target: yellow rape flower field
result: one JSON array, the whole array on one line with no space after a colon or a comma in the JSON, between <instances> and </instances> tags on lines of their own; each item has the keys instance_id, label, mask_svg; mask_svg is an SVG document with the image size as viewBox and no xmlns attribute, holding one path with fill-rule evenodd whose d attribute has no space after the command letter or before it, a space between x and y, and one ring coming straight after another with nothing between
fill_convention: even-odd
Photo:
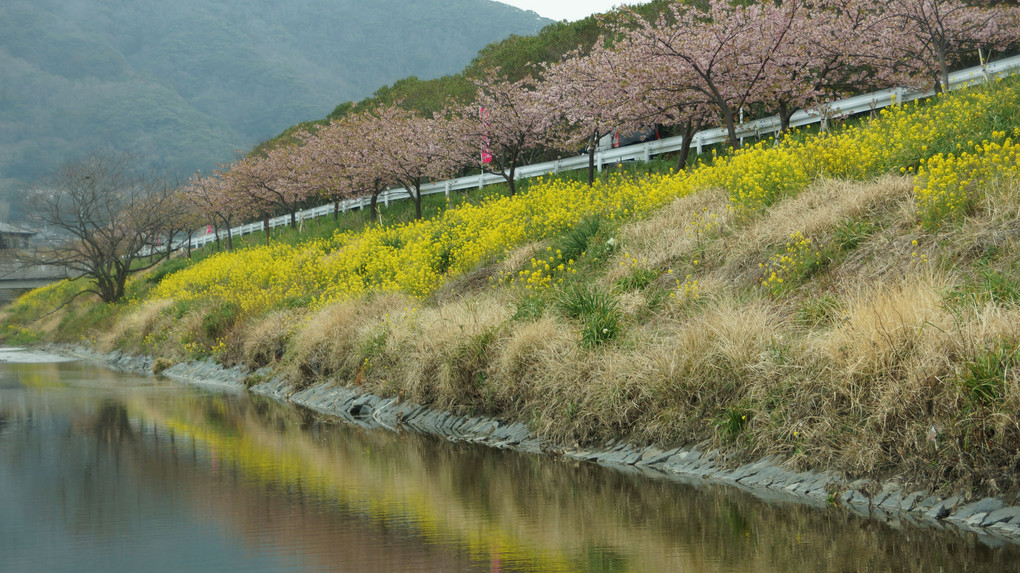
<instances>
[{"instance_id":1,"label":"yellow rape flower field","mask_svg":"<svg viewBox=\"0 0 1020 573\"><path fill-rule=\"evenodd\" d=\"M896 169L920 165L921 176L945 178L943 173L978 169L970 151L991 162L1016 165L1015 146L1004 131L994 131L988 152L972 142L963 158L943 168L944 156L927 154L940 141L956 141L969 136L969 118L994 105L993 94L984 91L918 111L910 106L883 110L881 120L834 135L798 140L775 148L764 142L690 172L597 182L595 186L553 179L541 181L522 199L503 198L480 205L467 205L449 211L439 218L392 227L373 227L357 234L343 233L332 238L295 246L272 246L218 256L192 269L170 276L153 295L174 300L216 299L234 301L247 313L261 312L290 298L313 293L316 306L360 296L369 291L397 291L425 299L452 277L468 272L484 262L502 258L519 245L564 233L586 217L598 215L612 219L640 218L676 199L707 188L727 189L732 210L756 212L782 197L795 194L819 177L867 179ZM970 186L972 177L954 183L933 180L916 191L923 218L940 220L963 209L963 188L953 200L948 185ZM989 177L1001 170L990 166Z\"/></svg>"},{"instance_id":2,"label":"yellow rape flower field","mask_svg":"<svg viewBox=\"0 0 1020 573\"><path fill-rule=\"evenodd\" d=\"M131 280L129 301L110 307L82 299L52 313L81 286L66 282L27 294L5 312L7 341L61 340L155 355L163 364L208 356L252 369L252 383L271 375L287 376L295 385L340 384L454 410L525 421L546 437L570 443L623 439L666 446L705 444L725 450L731 463L778 454L792 466L840 470L851 476L897 475L920 488L1013 495L1020 493L1020 182L1020 82L1011 78L921 103L893 107L823 134L795 133L707 157L685 173L608 174L593 186L549 175L518 195L461 204L429 220L336 233L328 238L247 248Z\"/></svg>"}]
</instances>

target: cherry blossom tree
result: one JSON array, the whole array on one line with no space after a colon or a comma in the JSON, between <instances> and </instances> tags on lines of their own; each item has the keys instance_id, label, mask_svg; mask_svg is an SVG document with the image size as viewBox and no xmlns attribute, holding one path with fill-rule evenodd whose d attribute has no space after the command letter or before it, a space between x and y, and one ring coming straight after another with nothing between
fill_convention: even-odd
<instances>
[{"instance_id":1,"label":"cherry blossom tree","mask_svg":"<svg viewBox=\"0 0 1020 573\"><path fill-rule=\"evenodd\" d=\"M405 189L415 204L416 218L422 218L422 185L428 181L442 179L453 175L464 163L463 138L452 122L439 113L431 118L420 117L395 105L378 107L372 113L374 120L369 123L375 126L373 145L367 148L365 167L385 180L395 181Z\"/></svg>"},{"instance_id":2,"label":"cherry blossom tree","mask_svg":"<svg viewBox=\"0 0 1020 573\"><path fill-rule=\"evenodd\" d=\"M274 189L277 184L276 173L272 170L264 157L251 156L234 162L217 172L225 186L225 192L231 196L231 200L244 206L244 209L261 218L263 222L263 228L268 244L270 236L269 219L271 215L273 204L266 200L266 188Z\"/></svg>"},{"instance_id":3,"label":"cherry blossom tree","mask_svg":"<svg viewBox=\"0 0 1020 573\"><path fill-rule=\"evenodd\" d=\"M735 148L739 146L736 130L738 111L751 102L759 100L769 69L783 52L790 38L796 9L786 8L770 1L749 5L733 5L723 0L711 0L705 10L671 3L669 17L663 14L655 24L639 18L632 18L629 34L633 36L635 44L644 46L646 57L671 62L660 66L675 69L682 81L683 91L691 90L701 94L703 101L712 105L727 131L730 145Z\"/></svg>"},{"instance_id":4,"label":"cherry blossom tree","mask_svg":"<svg viewBox=\"0 0 1020 573\"><path fill-rule=\"evenodd\" d=\"M875 0L818 0L807 3L794 23L796 33L791 37L796 51L811 54L805 61L815 82L814 89L816 95L842 96L871 89L879 89L894 86L920 86L907 54L907 41Z\"/></svg>"},{"instance_id":5,"label":"cherry blossom tree","mask_svg":"<svg viewBox=\"0 0 1020 573\"><path fill-rule=\"evenodd\" d=\"M269 218L277 211L289 212L291 228L297 228L296 213L301 204L309 197L312 187L308 183L305 170L307 162L299 147L288 146L275 148L263 156L249 156L232 163L227 170L219 172L227 188L227 192L235 195L234 199L262 217L267 243L270 237Z\"/></svg>"},{"instance_id":6,"label":"cherry blossom tree","mask_svg":"<svg viewBox=\"0 0 1020 573\"><path fill-rule=\"evenodd\" d=\"M339 219L340 205L342 201L355 195L355 186L352 182L352 173L356 166L352 163L349 140L353 134L347 131L343 125L347 120L333 120L327 125L320 128L314 133L302 132L294 135L301 145L299 152L303 165L299 172L301 178L308 191L308 195L322 197L332 202L334 206L333 215L335 221Z\"/></svg>"},{"instance_id":7,"label":"cherry blossom tree","mask_svg":"<svg viewBox=\"0 0 1020 573\"><path fill-rule=\"evenodd\" d=\"M162 240L156 242L158 247L151 249L150 259L159 255L161 245L164 257L171 257L177 251L184 250L186 257L190 259L192 255L192 239L198 231L199 227L206 218L204 212L199 211L187 199L182 187L177 187L173 192L171 200L168 205L174 209L175 215L168 219L165 232L166 241L159 245Z\"/></svg>"},{"instance_id":8,"label":"cherry blossom tree","mask_svg":"<svg viewBox=\"0 0 1020 573\"><path fill-rule=\"evenodd\" d=\"M948 89L950 67L967 52L981 48L988 49L996 45L1012 44L1020 40L1020 29L1017 25L1017 7L984 0L965 2L958 0L876 0L903 35L911 40L906 47L909 54L929 77L936 78L935 89Z\"/></svg>"},{"instance_id":9,"label":"cherry blossom tree","mask_svg":"<svg viewBox=\"0 0 1020 573\"><path fill-rule=\"evenodd\" d=\"M388 170L378 168L378 159L383 153L384 145L389 143L378 117L368 112L345 116L320 129L314 136L307 138L303 149L312 156L321 189L334 201L334 220L338 219L340 201L366 195L370 197L369 220L377 218L377 203L380 193L389 186L397 184Z\"/></svg>"},{"instance_id":10,"label":"cherry blossom tree","mask_svg":"<svg viewBox=\"0 0 1020 573\"><path fill-rule=\"evenodd\" d=\"M815 0L762 5L762 36L769 38L783 37L783 41L774 43L773 53L753 52L745 55L746 61L764 64L764 77L753 93L751 101L778 115L783 133L789 130L791 117L797 110L816 106L824 100L874 88L913 84L902 48L903 41L888 24L888 19L876 6L874 0Z\"/></svg>"},{"instance_id":11,"label":"cherry blossom tree","mask_svg":"<svg viewBox=\"0 0 1020 573\"><path fill-rule=\"evenodd\" d=\"M234 248L230 230L233 224L250 214L246 203L238 201L239 196L231 192L221 175L201 176L197 174L182 189L183 198L192 211L204 215L205 219L198 218L195 222L199 224L206 223L214 232L218 250L220 246L220 230L227 230L226 239L228 251Z\"/></svg>"},{"instance_id":12,"label":"cherry blossom tree","mask_svg":"<svg viewBox=\"0 0 1020 573\"><path fill-rule=\"evenodd\" d=\"M560 116L558 109L536 91L536 81L529 77L513 82L499 78L498 71L492 70L484 80L477 81L478 91L474 105L463 113L462 117L468 120L467 127L455 147L466 149L467 156L473 158L483 171L500 175L508 183L510 197L516 194L516 169L525 159L527 153L550 145L553 141L553 131Z\"/></svg>"},{"instance_id":13,"label":"cherry blossom tree","mask_svg":"<svg viewBox=\"0 0 1020 573\"><path fill-rule=\"evenodd\" d=\"M544 66L542 78L536 93L543 99L542 105L549 109L558 109L569 128L553 131L554 144L561 149L571 151L583 148L588 151L588 185L594 184L595 156L602 134L613 131L633 131L647 126L651 115L642 105L643 101L627 90L625 81L629 63L621 51L608 48L601 37L587 54L577 51L570 53L559 63Z\"/></svg>"},{"instance_id":14,"label":"cherry blossom tree","mask_svg":"<svg viewBox=\"0 0 1020 573\"><path fill-rule=\"evenodd\" d=\"M632 91L646 101L645 109L658 109L660 122L680 126L686 141L706 122L721 122L726 129L731 147L739 146L735 125L741 110L753 107L773 111L779 115L783 132L789 128L790 118L797 109L814 106L825 98L860 89L864 85L900 85L907 79L903 43L875 0L827 0L780 2L770 0L746 6L713 0L703 9L676 3L653 24L632 14L617 31L620 36L614 49L629 62L620 66ZM678 167L685 165L690 146L681 151Z\"/></svg>"},{"instance_id":15,"label":"cherry blossom tree","mask_svg":"<svg viewBox=\"0 0 1020 573\"><path fill-rule=\"evenodd\" d=\"M703 126L720 120L719 110L702 87L702 79L687 59L673 57L669 50L662 50L658 44L669 45L680 29L666 18L660 18L655 25L641 19L631 11L624 27L618 29L619 36L614 43L614 51L619 61L617 82L627 94L640 122L647 124L653 123L679 127L683 139L677 162L677 171L686 168L694 135Z\"/></svg>"},{"instance_id":16,"label":"cherry blossom tree","mask_svg":"<svg viewBox=\"0 0 1020 573\"><path fill-rule=\"evenodd\" d=\"M770 43L771 53L760 49L744 54L744 63L762 69L762 77L749 99L749 103L759 103L765 110L773 111L779 116L781 132L789 131L791 117L796 110L808 107L818 102L829 91L825 89L825 77L831 66L842 68L847 62L839 57L828 59L823 56L824 37L841 24L834 14L821 12L814 18L803 2L795 1L781 4L762 3L762 19L759 23L762 37L772 39Z\"/></svg>"}]
</instances>

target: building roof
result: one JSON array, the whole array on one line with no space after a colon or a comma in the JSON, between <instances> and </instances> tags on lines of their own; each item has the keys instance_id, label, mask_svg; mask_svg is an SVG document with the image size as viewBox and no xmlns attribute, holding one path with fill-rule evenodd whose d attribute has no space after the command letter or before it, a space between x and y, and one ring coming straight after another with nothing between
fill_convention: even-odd
<instances>
[{"instance_id":1,"label":"building roof","mask_svg":"<svg viewBox=\"0 0 1020 573\"><path fill-rule=\"evenodd\" d=\"M28 236L38 234L34 231L29 230L4 222L0 222L0 234L15 235L23 235Z\"/></svg>"}]
</instances>

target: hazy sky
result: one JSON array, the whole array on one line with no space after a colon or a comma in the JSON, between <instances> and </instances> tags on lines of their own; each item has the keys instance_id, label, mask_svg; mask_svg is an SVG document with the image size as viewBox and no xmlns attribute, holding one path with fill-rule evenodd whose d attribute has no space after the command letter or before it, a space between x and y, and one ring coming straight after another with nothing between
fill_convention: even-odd
<instances>
[{"instance_id":1,"label":"hazy sky","mask_svg":"<svg viewBox=\"0 0 1020 573\"><path fill-rule=\"evenodd\" d=\"M646 3L650 0L496 0L527 10L532 10L540 15L557 21L562 20L575 21L596 13L603 13L620 4L635 5Z\"/></svg>"}]
</instances>

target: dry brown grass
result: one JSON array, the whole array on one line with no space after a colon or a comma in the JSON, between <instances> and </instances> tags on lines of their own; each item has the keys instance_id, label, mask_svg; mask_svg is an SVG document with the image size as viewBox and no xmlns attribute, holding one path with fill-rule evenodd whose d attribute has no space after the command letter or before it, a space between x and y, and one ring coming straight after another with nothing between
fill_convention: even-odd
<instances>
[{"instance_id":1,"label":"dry brown grass","mask_svg":"<svg viewBox=\"0 0 1020 573\"><path fill-rule=\"evenodd\" d=\"M294 379L306 383L333 381L345 383L361 382L373 361L384 362L397 350L391 346L390 333L395 326L406 322L416 303L406 296L395 294L384 294L330 305L311 315L291 338L290 347L285 355L288 374Z\"/></svg>"},{"instance_id":2,"label":"dry brown grass","mask_svg":"<svg viewBox=\"0 0 1020 573\"><path fill-rule=\"evenodd\" d=\"M147 301L134 310L125 317L115 323L111 329L103 333L97 340L97 346L100 350L108 352L120 347L140 347L146 336L161 328L166 328L167 322L163 316L173 303L169 299Z\"/></svg>"},{"instance_id":3,"label":"dry brown grass","mask_svg":"<svg viewBox=\"0 0 1020 573\"><path fill-rule=\"evenodd\" d=\"M816 246L823 247L833 244L835 228L843 222L854 220L874 221L888 219L898 221L904 218L913 219L912 184L909 178L888 176L872 182L860 183L836 180L821 180L800 194L779 203L763 215L751 220L747 226L737 230L729 240L715 243L706 259L718 261L724 276L731 281L749 281L759 276L758 264L766 261L771 254L782 250L796 231L813 240ZM876 258L866 248L857 250L849 255L870 263ZM877 241L871 241L870 246L879 245Z\"/></svg>"},{"instance_id":4,"label":"dry brown grass","mask_svg":"<svg viewBox=\"0 0 1020 573\"><path fill-rule=\"evenodd\" d=\"M268 365L281 359L286 349L289 340L298 329L306 314L305 310L289 310L285 311L274 311L265 316L248 322L241 331L240 342L240 360L251 368L258 368Z\"/></svg>"},{"instance_id":5,"label":"dry brown grass","mask_svg":"<svg viewBox=\"0 0 1020 573\"><path fill-rule=\"evenodd\" d=\"M559 383L574 383L575 377L555 376L577 363L576 355L581 351L577 348L575 335L562 319L546 315L535 321L517 325L502 337L500 346L494 350L493 369L488 397L495 408L510 413L518 413L534 407L535 402L541 399L541 391L550 378L558 378Z\"/></svg>"},{"instance_id":6,"label":"dry brown grass","mask_svg":"<svg viewBox=\"0 0 1020 573\"><path fill-rule=\"evenodd\" d=\"M840 180L820 180L798 195L776 205L763 216L757 219L744 231L734 246L741 251L762 251L766 246L785 244L793 232L799 232L808 237L824 237L829 235L834 227L843 220L871 216L895 203L901 203L911 196L913 188L912 179L896 176L887 176L872 182L862 183Z\"/></svg>"},{"instance_id":7,"label":"dry brown grass","mask_svg":"<svg viewBox=\"0 0 1020 573\"><path fill-rule=\"evenodd\" d=\"M625 227L620 231L624 250L634 258L643 261L644 268L664 268L678 260L691 257L695 251L729 226L732 220L732 214L728 208L728 199L725 191L711 190L677 199L647 219L639 221ZM609 266L608 281L614 281L622 277L630 269L619 264L623 256L619 254ZM706 224L711 224L711 229L706 229Z\"/></svg>"},{"instance_id":8,"label":"dry brown grass","mask_svg":"<svg viewBox=\"0 0 1020 573\"><path fill-rule=\"evenodd\" d=\"M510 252L497 267L499 272L506 274L514 274L518 271L526 268L532 258L537 256L545 247L545 242L536 242L515 249Z\"/></svg>"},{"instance_id":9,"label":"dry brown grass","mask_svg":"<svg viewBox=\"0 0 1020 573\"><path fill-rule=\"evenodd\" d=\"M939 346L932 347L952 326L953 317L944 308L941 292L946 290L945 277L926 277L914 275L893 284L879 283L859 286L857 291L844 299L838 325L826 336L817 340L820 361L827 363L835 376L847 379L866 377L900 378L903 374L897 370L908 357L923 349L939 355L944 354L944 349Z\"/></svg>"},{"instance_id":10,"label":"dry brown grass","mask_svg":"<svg viewBox=\"0 0 1020 573\"><path fill-rule=\"evenodd\" d=\"M468 408L475 409L484 406L483 387L487 381L491 354L490 347L496 340L499 328L509 319L513 311L509 303L488 295L458 300L437 307L424 309L415 315L409 331L394 335L402 350L399 355L402 388L414 399L431 402L450 409Z\"/></svg>"},{"instance_id":11,"label":"dry brown grass","mask_svg":"<svg viewBox=\"0 0 1020 573\"><path fill-rule=\"evenodd\" d=\"M67 310L59 310L42 318L33 324L33 328L42 334L45 338L52 338L58 331L62 320L67 314Z\"/></svg>"}]
</instances>

